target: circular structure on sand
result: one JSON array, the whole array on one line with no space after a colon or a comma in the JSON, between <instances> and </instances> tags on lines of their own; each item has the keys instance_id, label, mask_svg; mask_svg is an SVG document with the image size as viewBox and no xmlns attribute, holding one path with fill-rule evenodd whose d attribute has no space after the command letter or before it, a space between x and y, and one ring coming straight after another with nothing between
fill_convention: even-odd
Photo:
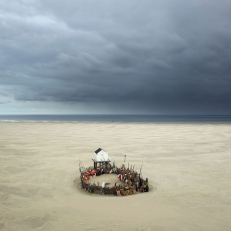
<instances>
[{"instance_id":1,"label":"circular structure on sand","mask_svg":"<svg viewBox=\"0 0 231 231\"><path fill-rule=\"evenodd\" d=\"M149 190L148 179L144 180L140 173L138 173L131 167L127 168L123 165L119 168L114 165L108 165L105 170L104 168L98 167L95 169L90 168L92 167L86 168L80 168L80 172L81 188L82 189L91 194L93 193L95 194L108 195L125 196L143 192L148 192Z\"/></svg>"}]
</instances>

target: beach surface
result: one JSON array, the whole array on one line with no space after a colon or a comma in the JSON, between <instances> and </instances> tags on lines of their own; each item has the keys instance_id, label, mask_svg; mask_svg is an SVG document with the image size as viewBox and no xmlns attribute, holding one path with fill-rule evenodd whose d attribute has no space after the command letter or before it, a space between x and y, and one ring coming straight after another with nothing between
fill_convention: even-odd
<instances>
[{"instance_id":1,"label":"beach surface","mask_svg":"<svg viewBox=\"0 0 231 231\"><path fill-rule=\"evenodd\" d=\"M231 124L198 124L144 123L58 123L0 122L0 230L12 231L39 230L43 231L52 230L57 231L70 230L117 230L194 231L227 231L231 229ZM134 165L138 172L143 161L142 175L148 177L152 190L148 193L144 193L125 197L90 195L80 190L76 183L79 178L79 159L85 167L93 165L91 158L97 148L103 148L115 162L117 166L123 163L124 155L127 155L126 164Z\"/></svg>"}]
</instances>

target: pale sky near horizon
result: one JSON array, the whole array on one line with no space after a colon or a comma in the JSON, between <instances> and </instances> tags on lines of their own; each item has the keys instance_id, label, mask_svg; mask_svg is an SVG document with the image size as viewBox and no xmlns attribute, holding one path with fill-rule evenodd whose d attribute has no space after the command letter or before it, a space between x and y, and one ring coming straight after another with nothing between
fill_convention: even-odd
<instances>
[{"instance_id":1,"label":"pale sky near horizon","mask_svg":"<svg viewBox=\"0 0 231 231\"><path fill-rule=\"evenodd\" d=\"M92 113L103 114L107 113L118 114L231 114L231 1L205 0L146 0L142 1L134 0L74 0L0 0L0 114L79 114Z\"/></svg>"}]
</instances>

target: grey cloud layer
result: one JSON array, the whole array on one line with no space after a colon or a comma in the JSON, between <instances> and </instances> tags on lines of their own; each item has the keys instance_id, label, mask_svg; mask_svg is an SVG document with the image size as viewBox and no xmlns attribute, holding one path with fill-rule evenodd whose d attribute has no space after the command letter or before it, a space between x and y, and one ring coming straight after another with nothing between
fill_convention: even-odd
<instances>
[{"instance_id":1,"label":"grey cloud layer","mask_svg":"<svg viewBox=\"0 0 231 231\"><path fill-rule=\"evenodd\" d=\"M11 96L20 101L92 102L101 103L107 105L121 105L125 111L128 104L138 109L146 109L152 112L158 111L181 112L185 110L190 112L205 111L212 112L231 113L231 17L231 3L227 1L169 1L97 1L54 1L50 0L16 1L0 1L0 84L7 87L2 90L9 92L9 96L5 95L2 103L7 103Z\"/></svg>"}]
</instances>

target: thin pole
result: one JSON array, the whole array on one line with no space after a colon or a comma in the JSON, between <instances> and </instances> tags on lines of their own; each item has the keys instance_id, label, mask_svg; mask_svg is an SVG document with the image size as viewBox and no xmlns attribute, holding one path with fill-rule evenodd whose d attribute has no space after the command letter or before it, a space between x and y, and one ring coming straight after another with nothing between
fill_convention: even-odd
<instances>
[{"instance_id":1,"label":"thin pole","mask_svg":"<svg viewBox=\"0 0 231 231\"><path fill-rule=\"evenodd\" d=\"M79 170L81 173L81 168L83 167L81 162L79 158Z\"/></svg>"},{"instance_id":2,"label":"thin pole","mask_svg":"<svg viewBox=\"0 0 231 231\"><path fill-rule=\"evenodd\" d=\"M140 175L141 173L143 163L143 159L142 161L142 164L140 170Z\"/></svg>"}]
</instances>

